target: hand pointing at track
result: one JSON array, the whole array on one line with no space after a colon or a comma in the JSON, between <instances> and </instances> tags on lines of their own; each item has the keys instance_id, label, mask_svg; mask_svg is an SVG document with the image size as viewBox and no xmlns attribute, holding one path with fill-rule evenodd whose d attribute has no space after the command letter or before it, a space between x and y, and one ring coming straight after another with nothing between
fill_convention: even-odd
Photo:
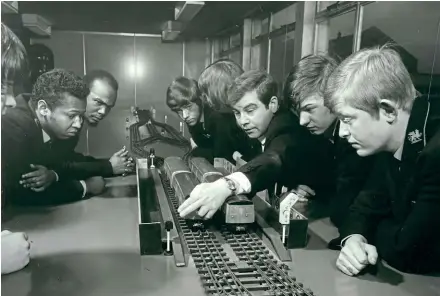
<instances>
[{"instance_id":1,"label":"hand pointing at track","mask_svg":"<svg viewBox=\"0 0 440 296\"><path fill-rule=\"evenodd\" d=\"M215 213L223 204L224 202L232 193L224 179L220 179L212 183L203 183L196 186L191 193L189 198L177 209L181 217L185 217L194 212L197 211L199 216L205 219L210 219Z\"/></svg>"}]
</instances>

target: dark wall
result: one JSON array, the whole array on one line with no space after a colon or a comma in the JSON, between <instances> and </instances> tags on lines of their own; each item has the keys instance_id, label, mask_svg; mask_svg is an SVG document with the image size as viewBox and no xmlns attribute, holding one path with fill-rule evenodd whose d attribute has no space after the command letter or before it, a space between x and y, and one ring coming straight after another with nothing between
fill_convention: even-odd
<instances>
[{"instance_id":1,"label":"dark wall","mask_svg":"<svg viewBox=\"0 0 440 296\"><path fill-rule=\"evenodd\" d=\"M185 62L185 76L197 79L205 64L205 41L195 41L185 44L185 57L182 43L162 43L160 37L127 36L119 35L82 33L62 31L53 31L50 39L34 39L32 43L42 43L46 45L53 51L55 59L55 67L69 69L81 76L84 74L84 60L86 72L95 69L103 69L112 73L119 82L118 100L115 106L106 118L96 127L89 127L83 131L77 151L85 152L98 157L108 157L127 143L126 138L125 120L130 114L130 106L137 106L142 109L149 109L152 105L156 110L156 119L163 121L166 114L168 118L168 123L179 129L179 120L176 114L170 112L165 103L166 90L168 86L175 77L183 75L183 66Z\"/></svg>"}]
</instances>

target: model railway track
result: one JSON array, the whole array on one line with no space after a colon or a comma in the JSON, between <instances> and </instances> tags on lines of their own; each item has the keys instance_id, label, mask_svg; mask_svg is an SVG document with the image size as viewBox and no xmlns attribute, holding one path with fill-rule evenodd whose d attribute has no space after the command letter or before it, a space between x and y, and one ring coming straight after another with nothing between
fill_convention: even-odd
<instances>
[{"instance_id":1,"label":"model railway track","mask_svg":"<svg viewBox=\"0 0 440 296\"><path fill-rule=\"evenodd\" d=\"M304 288L302 284L297 282L295 278L289 275L289 267L281 263L274 258L255 232L249 230L245 233L232 233L224 227L220 230L202 229L193 230L187 224L186 220L179 217L177 211L179 203L165 173L160 173L161 178L167 197L171 203L174 219L179 222L176 226L179 233L183 234L188 249L192 257L199 274L203 286L207 295L253 295L276 296L284 295L295 296L310 296L315 295L309 290ZM225 245L232 249L237 260L232 261L226 250Z\"/></svg>"}]
</instances>

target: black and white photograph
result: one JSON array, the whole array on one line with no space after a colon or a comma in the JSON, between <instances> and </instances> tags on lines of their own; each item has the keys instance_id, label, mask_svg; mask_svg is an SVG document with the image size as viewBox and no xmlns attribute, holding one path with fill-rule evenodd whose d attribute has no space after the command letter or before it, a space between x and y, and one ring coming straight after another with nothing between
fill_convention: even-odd
<instances>
[{"instance_id":1,"label":"black and white photograph","mask_svg":"<svg viewBox=\"0 0 440 296\"><path fill-rule=\"evenodd\" d=\"M285 296L440 296L440 1L1 1L1 296Z\"/></svg>"}]
</instances>

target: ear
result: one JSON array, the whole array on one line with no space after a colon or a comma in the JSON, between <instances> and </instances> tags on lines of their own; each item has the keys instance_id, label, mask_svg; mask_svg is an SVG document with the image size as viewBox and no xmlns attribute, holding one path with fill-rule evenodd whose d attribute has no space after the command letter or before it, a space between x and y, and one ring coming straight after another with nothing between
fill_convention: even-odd
<instances>
[{"instance_id":1,"label":"ear","mask_svg":"<svg viewBox=\"0 0 440 296\"><path fill-rule=\"evenodd\" d=\"M278 98L276 96L272 96L269 102L269 106L268 106L271 112L275 114L278 110L279 109L279 105Z\"/></svg>"},{"instance_id":2,"label":"ear","mask_svg":"<svg viewBox=\"0 0 440 296\"><path fill-rule=\"evenodd\" d=\"M46 104L48 103L43 100L39 100L37 103L37 109L36 111L40 114L45 117L49 115L50 114L50 110L48 105Z\"/></svg>"},{"instance_id":3,"label":"ear","mask_svg":"<svg viewBox=\"0 0 440 296\"><path fill-rule=\"evenodd\" d=\"M382 99L380 102L379 112L381 117L382 115L386 120L390 124L396 121L398 114L398 108L396 103L392 101L386 99Z\"/></svg>"}]
</instances>

